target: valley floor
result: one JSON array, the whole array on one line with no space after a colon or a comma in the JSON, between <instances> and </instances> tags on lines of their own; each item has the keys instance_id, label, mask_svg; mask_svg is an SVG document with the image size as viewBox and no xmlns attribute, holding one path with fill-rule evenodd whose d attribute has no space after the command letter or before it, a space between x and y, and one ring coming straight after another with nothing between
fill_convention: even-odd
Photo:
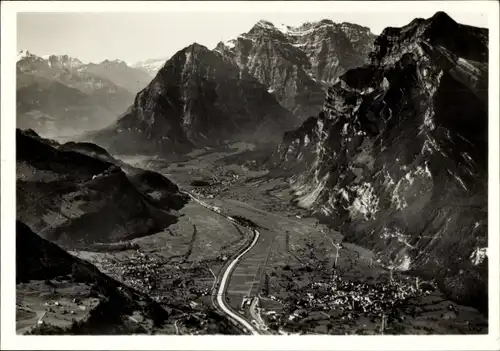
<instances>
[{"instance_id":1,"label":"valley floor","mask_svg":"<svg viewBox=\"0 0 500 351\"><path fill-rule=\"evenodd\" d=\"M223 158L231 153L225 151L198 153L182 162L167 164L158 159L138 158L121 158L134 165L159 171L175 182L183 189L227 216L247 219L257 226L260 236L254 247L240 259L231 274L225 295L227 305L256 326L262 334L454 334L487 333L487 319L474 309L456 304L448 300L430 284L422 284L416 278L390 272L379 265L370 251L342 241L342 235L319 223L303 210L291 205L292 193L284 178L275 178L265 172L253 171L248 167L224 162ZM122 251L92 252L81 251L72 253L94 264L105 273L147 294L164 306L171 316L166 326L150 331L154 333L185 334L242 334L241 327L227 321L214 299L219 276L235 256L251 239L251 232L246 228L191 200L183 209L178 222L161 233L133 240ZM198 187L190 185L195 180L206 180L213 185ZM18 316L18 332L25 328L24 317ZM33 308L33 313L40 314L42 310Z\"/></svg>"}]
</instances>

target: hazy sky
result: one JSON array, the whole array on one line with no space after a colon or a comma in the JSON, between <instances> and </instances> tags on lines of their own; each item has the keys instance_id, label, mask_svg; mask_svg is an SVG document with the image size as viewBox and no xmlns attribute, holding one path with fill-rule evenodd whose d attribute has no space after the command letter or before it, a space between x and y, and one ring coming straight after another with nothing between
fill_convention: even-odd
<instances>
[{"instance_id":1,"label":"hazy sky","mask_svg":"<svg viewBox=\"0 0 500 351\"><path fill-rule=\"evenodd\" d=\"M130 63L151 58L167 58L195 41L212 49L220 40L227 40L247 31L260 19L268 20L276 25L283 24L295 26L308 21L316 21L329 18L335 22L350 22L369 27L377 35L387 26L399 27L407 24L416 17L429 18L435 11L427 9L424 3L420 12L414 12L382 14L378 13L341 13L337 12L305 13L248 12L230 13L185 12L169 13L119 13L113 12L89 13L18 13L17 21L17 50L28 50L38 55L65 54L76 57L85 62L120 59ZM446 11L452 18L461 23L484 27L488 27L487 14Z\"/></svg>"}]
</instances>

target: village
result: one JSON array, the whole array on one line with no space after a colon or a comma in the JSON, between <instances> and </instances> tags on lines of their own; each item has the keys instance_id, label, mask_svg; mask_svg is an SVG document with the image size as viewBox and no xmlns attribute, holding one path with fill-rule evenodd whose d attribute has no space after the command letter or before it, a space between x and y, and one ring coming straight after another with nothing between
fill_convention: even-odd
<instances>
[{"instance_id":1,"label":"village","mask_svg":"<svg viewBox=\"0 0 500 351\"><path fill-rule=\"evenodd\" d=\"M420 283L415 279L392 279L388 281L367 282L343 279L340 275L335 274L328 281L312 282L302 287L288 285L288 292L267 295L267 297L285 307L280 311L270 309L263 312L263 316L270 329L277 330L294 331L299 330L303 333L306 326L313 332L319 321L326 321L326 325L332 327L334 323L355 325L360 320L367 320L376 324L379 331L390 322L401 321L405 318L399 315L397 307L403 306L408 299L420 296L429 295L435 290L429 283Z\"/></svg>"}]
</instances>

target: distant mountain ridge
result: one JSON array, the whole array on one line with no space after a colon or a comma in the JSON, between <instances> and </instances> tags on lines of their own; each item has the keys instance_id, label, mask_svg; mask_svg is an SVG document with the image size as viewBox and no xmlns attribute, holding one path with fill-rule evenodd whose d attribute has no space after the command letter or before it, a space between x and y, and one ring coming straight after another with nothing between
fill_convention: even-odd
<instances>
[{"instance_id":1,"label":"distant mountain ridge","mask_svg":"<svg viewBox=\"0 0 500 351\"><path fill-rule=\"evenodd\" d=\"M78 59L67 55L49 55L39 56L27 50L20 50L17 56L17 67L19 71L26 73L39 73L40 70L47 70L47 67L53 69L67 70L74 74L82 73L109 81L109 82L127 90L131 93L135 94L145 87L152 78L142 70L128 65L125 61L117 59L111 60L106 59L98 63L85 63Z\"/></svg>"},{"instance_id":2,"label":"distant mountain ridge","mask_svg":"<svg viewBox=\"0 0 500 351\"><path fill-rule=\"evenodd\" d=\"M301 118L316 114L320 110L328 83L348 69L363 64L367 53L373 46L373 36L368 28L347 23L337 24L327 20L307 23L297 27L282 26L279 30L269 22L260 21L248 32L233 40L218 44L213 53L221 60L237 67L244 74L238 79L255 79L286 109ZM110 128L120 116L129 116L134 104L133 94L139 94L166 64L166 60L154 59L139 62L130 66L120 60L105 60L99 63L86 63L66 55L49 55L41 57L27 51L21 51L18 55L17 69L18 91L18 127L31 128L49 137ZM190 136L180 134L173 136L160 135L161 128L155 132L161 140L177 139L188 149L204 138L210 138L203 128ZM254 115L259 108L266 115L263 106L255 106L249 114ZM249 134L238 125L238 135ZM119 122L128 120L126 129L133 127L128 117ZM110 136L110 143L116 145L116 136ZM226 83L222 78L218 78L217 86ZM240 116L243 111L240 107L234 114ZM283 128L287 130L293 127L284 123ZM209 128L213 128L208 121L204 124ZM206 100L202 105L208 107ZM266 98L268 104L273 104Z\"/></svg>"},{"instance_id":3,"label":"distant mountain ridge","mask_svg":"<svg viewBox=\"0 0 500 351\"><path fill-rule=\"evenodd\" d=\"M150 79L144 72L127 66L123 61L110 61L106 60L99 64L86 64L79 60L66 55L49 55L44 58L23 50L18 53L16 66L17 76L17 123L19 128L31 128L47 136L54 136L68 134L105 127L114 121L132 104L135 93L146 86Z\"/></svg>"},{"instance_id":4,"label":"distant mountain ridge","mask_svg":"<svg viewBox=\"0 0 500 351\"><path fill-rule=\"evenodd\" d=\"M139 69L127 65L124 61L118 60L105 60L98 64L90 63L79 68L79 71L108 79L117 85L122 87L135 94L144 88L151 81L151 77L145 72Z\"/></svg>"},{"instance_id":5,"label":"distant mountain ridge","mask_svg":"<svg viewBox=\"0 0 500 351\"><path fill-rule=\"evenodd\" d=\"M163 66L168 59L169 58L161 58L157 59L150 59L142 61L136 62L130 66L144 71L152 77L154 77L157 73Z\"/></svg>"},{"instance_id":6,"label":"distant mountain ridge","mask_svg":"<svg viewBox=\"0 0 500 351\"><path fill-rule=\"evenodd\" d=\"M368 28L347 23L335 24L329 19L284 30L279 30L269 22L260 21L248 32L231 41L219 43L213 51L196 43L181 50L165 63L157 60L144 61L135 65L145 70L161 68L149 86L138 94L132 108L113 126L91 136L91 140L120 153L184 153L196 147L219 144L240 138L247 141L272 142L276 140L276 136L297 125L297 117L305 117L319 111L323 103L327 83L348 69L366 63L373 44L374 36ZM333 54L335 58L333 65L329 60Z\"/></svg>"},{"instance_id":7,"label":"distant mountain ridge","mask_svg":"<svg viewBox=\"0 0 500 351\"><path fill-rule=\"evenodd\" d=\"M337 23L325 19L317 22L308 22L296 27L283 25L275 26L270 22L262 20L255 24L247 33L243 33L233 39L218 43L213 51L218 52L266 86L269 92L275 96L282 106L301 117L305 117L316 114L320 111L324 97L326 87L336 78L346 72L346 70L360 66L368 62L368 55L373 48L373 43L376 37L369 28L347 22ZM143 70L153 77L163 66L167 59L150 59L135 63L131 66Z\"/></svg>"}]
</instances>

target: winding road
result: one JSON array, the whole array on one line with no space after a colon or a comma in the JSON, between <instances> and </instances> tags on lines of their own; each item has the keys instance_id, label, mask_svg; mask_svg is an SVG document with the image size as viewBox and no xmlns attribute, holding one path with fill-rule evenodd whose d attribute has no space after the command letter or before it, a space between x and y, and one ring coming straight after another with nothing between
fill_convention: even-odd
<instances>
[{"instance_id":1,"label":"winding road","mask_svg":"<svg viewBox=\"0 0 500 351\"><path fill-rule=\"evenodd\" d=\"M259 330L243 316L234 311L226 302L225 299L227 287L229 281L232 273L239 260L255 246L259 238L260 234L258 230L251 228L252 232L254 233L254 237L250 244L237 256L227 265L222 270L222 274L217 292L217 302L222 312L226 314L228 318L241 326L245 330L249 332L253 335L260 335ZM182 191L197 203L206 208L217 213L232 222L241 225L238 221L233 218L222 213L218 207L207 204L190 193L186 191Z\"/></svg>"}]
</instances>

